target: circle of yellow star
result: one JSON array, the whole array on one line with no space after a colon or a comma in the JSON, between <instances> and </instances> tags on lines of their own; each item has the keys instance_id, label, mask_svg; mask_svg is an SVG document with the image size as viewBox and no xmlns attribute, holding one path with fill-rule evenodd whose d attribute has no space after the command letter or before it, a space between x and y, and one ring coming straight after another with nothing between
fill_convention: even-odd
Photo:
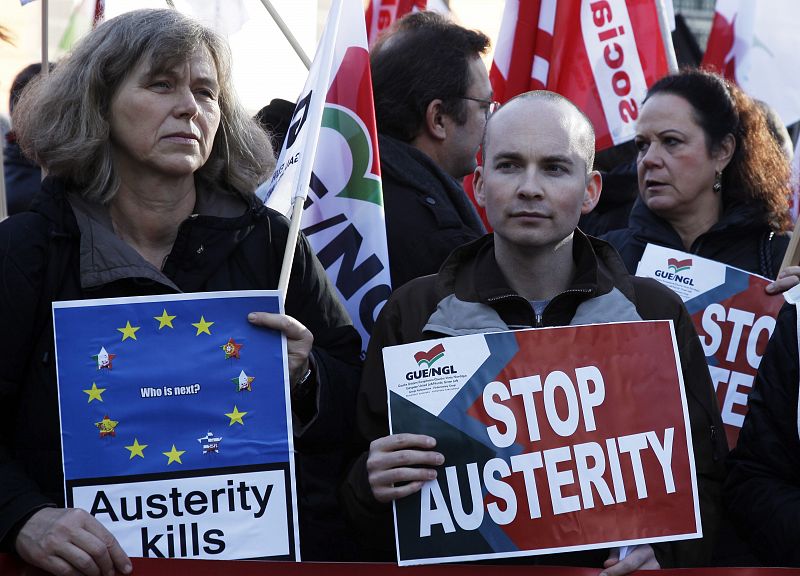
<instances>
[{"instance_id":1,"label":"circle of yellow star","mask_svg":"<svg viewBox=\"0 0 800 576\"><path fill-rule=\"evenodd\" d=\"M88 395L88 399L87 403L89 403L93 400L99 400L103 403L102 394L107 388L98 388L94 382L91 389L86 389L82 391Z\"/></svg>"},{"instance_id":2,"label":"circle of yellow star","mask_svg":"<svg viewBox=\"0 0 800 576\"><path fill-rule=\"evenodd\" d=\"M233 423L237 422L243 426L243 416L247 414L247 412L239 412L237 407L235 404L233 412L224 414L230 418L229 426L233 426Z\"/></svg>"},{"instance_id":3,"label":"circle of yellow star","mask_svg":"<svg viewBox=\"0 0 800 576\"><path fill-rule=\"evenodd\" d=\"M139 444L137 439L135 437L133 445L124 447L129 450L131 454L129 459L133 459L134 456L138 456L144 458L143 450L149 446L145 444ZM169 456L169 453L165 453L165 454Z\"/></svg>"},{"instance_id":4,"label":"circle of yellow star","mask_svg":"<svg viewBox=\"0 0 800 576\"><path fill-rule=\"evenodd\" d=\"M129 338L134 340L138 340L135 333L141 328L139 327L135 327L131 325L128 320L125 327L116 329L122 333L122 342Z\"/></svg>"},{"instance_id":5,"label":"circle of yellow star","mask_svg":"<svg viewBox=\"0 0 800 576\"><path fill-rule=\"evenodd\" d=\"M161 316L152 317L156 320L159 321L159 325L158 329L160 330L164 327L174 328L171 321L177 317L174 315L169 315L164 308Z\"/></svg>"},{"instance_id":6,"label":"circle of yellow star","mask_svg":"<svg viewBox=\"0 0 800 576\"><path fill-rule=\"evenodd\" d=\"M192 327L193 326L197 328L196 336L198 336L202 333L207 333L205 334L211 335L209 328L215 323L213 322L206 322L202 314L199 323L192 323Z\"/></svg>"},{"instance_id":7,"label":"circle of yellow star","mask_svg":"<svg viewBox=\"0 0 800 576\"><path fill-rule=\"evenodd\" d=\"M177 450L174 444L169 452L163 452L164 455L168 457L167 466L173 462L177 462L180 464L182 464L180 457L186 452Z\"/></svg>"}]
</instances>

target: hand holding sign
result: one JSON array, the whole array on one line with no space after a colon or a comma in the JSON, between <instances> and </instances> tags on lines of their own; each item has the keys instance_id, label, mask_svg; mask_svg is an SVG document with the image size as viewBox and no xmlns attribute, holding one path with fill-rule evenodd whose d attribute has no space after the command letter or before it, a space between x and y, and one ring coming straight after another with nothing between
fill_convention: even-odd
<instances>
[{"instance_id":1,"label":"hand holding sign","mask_svg":"<svg viewBox=\"0 0 800 576\"><path fill-rule=\"evenodd\" d=\"M655 557L654 549L648 544L633 547L629 549L629 553L620 559L620 549L616 548L612 549L610 556L604 563L605 570L601 573L601 576L622 576L638 570L647 570L660 569L661 567Z\"/></svg>"},{"instance_id":2,"label":"hand holding sign","mask_svg":"<svg viewBox=\"0 0 800 576\"><path fill-rule=\"evenodd\" d=\"M438 466L444 463L444 455L431 451L436 445L435 439L425 435L402 433L379 438L371 443L367 463L368 477L374 497L380 502L387 503L420 491L424 482L435 479L438 473L434 469L420 466Z\"/></svg>"},{"instance_id":3,"label":"hand holding sign","mask_svg":"<svg viewBox=\"0 0 800 576\"><path fill-rule=\"evenodd\" d=\"M91 515L80 509L43 508L32 515L20 531L15 544L18 554L27 562L54 574L72 574L76 572L83 574L100 574L112 576L117 572L128 575L132 570L132 564L114 536Z\"/></svg>"},{"instance_id":4,"label":"hand holding sign","mask_svg":"<svg viewBox=\"0 0 800 576\"><path fill-rule=\"evenodd\" d=\"M248 321L255 325L277 330L283 333L287 341L288 369L290 383L293 389L309 371L309 357L314 340L313 335L305 326L295 319L287 315L263 312L254 312L248 315Z\"/></svg>"},{"instance_id":5,"label":"hand holding sign","mask_svg":"<svg viewBox=\"0 0 800 576\"><path fill-rule=\"evenodd\" d=\"M800 266L788 266L780 271L776 280L767 286L765 291L769 294L779 294L785 292L800 283Z\"/></svg>"}]
</instances>

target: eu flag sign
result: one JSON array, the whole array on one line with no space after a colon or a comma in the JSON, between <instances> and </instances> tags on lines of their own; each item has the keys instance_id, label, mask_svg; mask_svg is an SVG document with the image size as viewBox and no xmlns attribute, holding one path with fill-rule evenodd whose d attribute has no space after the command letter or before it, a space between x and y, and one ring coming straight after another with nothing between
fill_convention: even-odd
<instances>
[{"instance_id":1,"label":"eu flag sign","mask_svg":"<svg viewBox=\"0 0 800 576\"><path fill-rule=\"evenodd\" d=\"M67 506L85 508L109 529L130 556L234 559L267 557L299 560L293 453L285 338L278 332L250 325L246 316L253 311L279 312L283 309L277 291L250 291L182 294L53 303L66 498Z\"/></svg>"}]
</instances>

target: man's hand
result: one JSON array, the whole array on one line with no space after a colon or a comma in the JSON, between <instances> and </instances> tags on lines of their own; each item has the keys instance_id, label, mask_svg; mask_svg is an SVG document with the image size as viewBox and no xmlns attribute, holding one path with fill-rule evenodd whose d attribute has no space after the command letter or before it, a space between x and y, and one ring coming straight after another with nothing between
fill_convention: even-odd
<instances>
[{"instance_id":1,"label":"man's hand","mask_svg":"<svg viewBox=\"0 0 800 576\"><path fill-rule=\"evenodd\" d=\"M132 570L131 562L113 535L92 516L82 509L43 508L32 515L21 529L16 539L16 549L21 558L30 564L58 576L113 576L117 573L130 574Z\"/></svg>"},{"instance_id":2,"label":"man's hand","mask_svg":"<svg viewBox=\"0 0 800 576\"><path fill-rule=\"evenodd\" d=\"M620 560L619 557L619 548L615 548L611 550L609 557L604 563L604 569L599 576L620 576L625 575L637 570L651 570L660 569L660 565L656 559L653 549L650 545L640 545L632 548L627 556Z\"/></svg>"},{"instance_id":3,"label":"man's hand","mask_svg":"<svg viewBox=\"0 0 800 576\"><path fill-rule=\"evenodd\" d=\"M788 266L779 273L776 280L770 284L767 285L765 290L769 294L780 294L800 283L800 266Z\"/></svg>"},{"instance_id":4,"label":"man's hand","mask_svg":"<svg viewBox=\"0 0 800 576\"><path fill-rule=\"evenodd\" d=\"M280 331L285 335L287 340L288 368L290 381L292 388L305 376L309 368L309 356L314 340L313 335L305 326L295 319L287 315L262 312L253 312L248 315L248 321L255 325Z\"/></svg>"},{"instance_id":5,"label":"man's hand","mask_svg":"<svg viewBox=\"0 0 800 576\"><path fill-rule=\"evenodd\" d=\"M435 479L438 473L430 467L442 465L445 457L437 452L432 451L436 444L435 439L429 436L403 433L380 438L371 442L368 458L366 463L369 481L374 497L380 502L387 503L414 493L420 490L424 482Z\"/></svg>"}]
</instances>

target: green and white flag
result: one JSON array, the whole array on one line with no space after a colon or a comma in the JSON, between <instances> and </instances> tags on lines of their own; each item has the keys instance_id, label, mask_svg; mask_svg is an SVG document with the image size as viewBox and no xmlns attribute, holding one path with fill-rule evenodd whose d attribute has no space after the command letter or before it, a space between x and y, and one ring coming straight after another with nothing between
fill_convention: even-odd
<instances>
[{"instance_id":1,"label":"green and white flag","mask_svg":"<svg viewBox=\"0 0 800 576\"><path fill-rule=\"evenodd\" d=\"M305 202L301 228L329 275L361 335L365 351L378 312L390 295L391 290L371 78L363 8L361 0L335 0L304 88L299 99L272 178L257 190L257 194L268 206L290 216L293 197Z\"/></svg>"}]
</instances>

